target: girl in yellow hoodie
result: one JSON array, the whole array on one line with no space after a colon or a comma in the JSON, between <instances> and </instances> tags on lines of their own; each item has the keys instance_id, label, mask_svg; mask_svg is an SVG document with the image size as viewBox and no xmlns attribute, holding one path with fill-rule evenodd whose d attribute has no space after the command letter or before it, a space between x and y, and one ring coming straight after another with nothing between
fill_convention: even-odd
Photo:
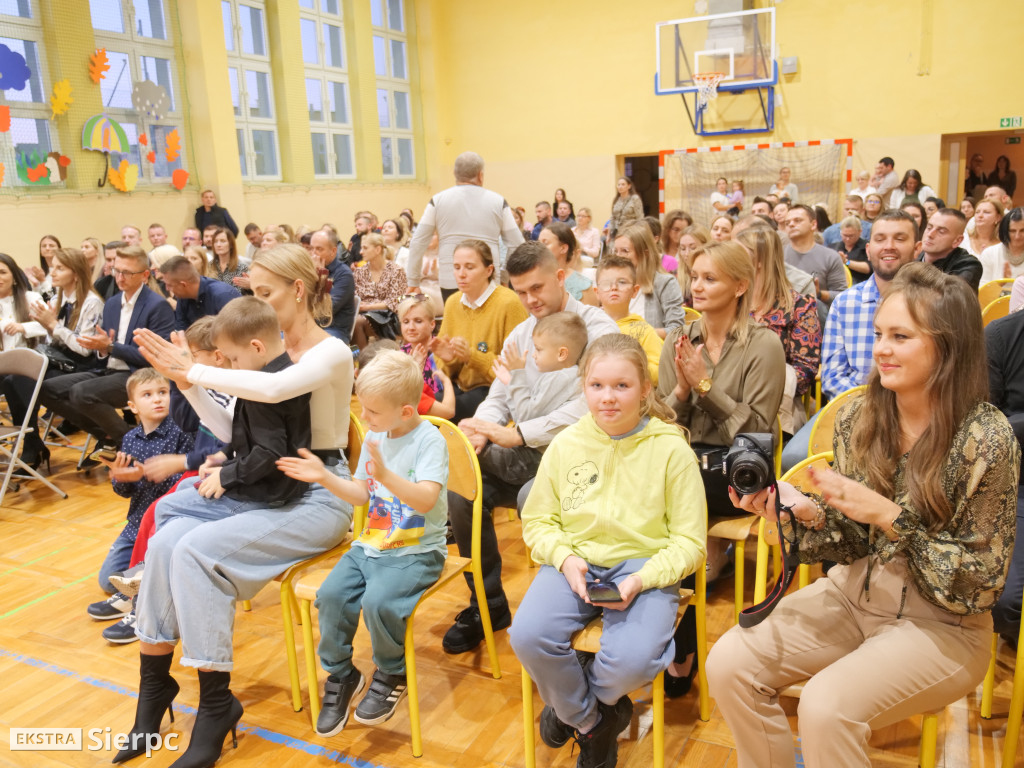
<instances>
[{"instance_id":1,"label":"girl in yellow hoodie","mask_svg":"<svg viewBox=\"0 0 1024 768\"><path fill-rule=\"evenodd\" d=\"M695 457L670 410L654 393L645 354L630 336L615 334L598 338L587 350L581 364L584 393L590 413L558 435L545 453L522 514L524 539L541 567L522 602L509 632L512 647L547 703L541 715L541 737L550 747L560 747L573 737L580 745L580 765L613 767L616 760L616 736L629 721L633 707L627 693L647 683L668 666L674 655L672 638L680 580L702 566L706 540L706 508L703 484ZM603 612L604 626L601 649L591 664L582 667L569 643L570 636ZM617 587L621 599L601 603L589 596L588 585L596 582Z\"/></svg>"}]
</instances>

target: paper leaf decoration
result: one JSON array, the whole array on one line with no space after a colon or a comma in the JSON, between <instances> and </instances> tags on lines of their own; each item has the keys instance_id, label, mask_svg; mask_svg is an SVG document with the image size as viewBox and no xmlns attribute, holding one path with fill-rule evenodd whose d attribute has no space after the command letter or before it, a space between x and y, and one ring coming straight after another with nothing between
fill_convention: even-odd
<instances>
[{"instance_id":1,"label":"paper leaf decoration","mask_svg":"<svg viewBox=\"0 0 1024 768\"><path fill-rule=\"evenodd\" d=\"M166 137L166 147L165 154L167 162L172 162L178 158L180 153L180 138L177 129L173 129Z\"/></svg>"},{"instance_id":2,"label":"paper leaf decoration","mask_svg":"<svg viewBox=\"0 0 1024 768\"><path fill-rule=\"evenodd\" d=\"M170 99L166 90L163 86L148 80L134 84L132 92L132 103L136 110L145 114L154 120L161 120L170 107Z\"/></svg>"},{"instance_id":3,"label":"paper leaf decoration","mask_svg":"<svg viewBox=\"0 0 1024 768\"><path fill-rule=\"evenodd\" d=\"M10 110L9 106L0 106L0 132L8 132L10 128Z\"/></svg>"},{"instance_id":4,"label":"paper leaf decoration","mask_svg":"<svg viewBox=\"0 0 1024 768\"><path fill-rule=\"evenodd\" d=\"M172 174L172 186L179 191L185 187L189 178L189 173L183 169L176 169Z\"/></svg>"},{"instance_id":5,"label":"paper leaf decoration","mask_svg":"<svg viewBox=\"0 0 1024 768\"><path fill-rule=\"evenodd\" d=\"M139 134L138 143L143 146L148 146L149 143L147 134L143 132L143 133Z\"/></svg>"},{"instance_id":6,"label":"paper leaf decoration","mask_svg":"<svg viewBox=\"0 0 1024 768\"><path fill-rule=\"evenodd\" d=\"M0 163L0 186L2 186L4 178L5 171L5 167L3 163Z\"/></svg>"},{"instance_id":7,"label":"paper leaf decoration","mask_svg":"<svg viewBox=\"0 0 1024 768\"><path fill-rule=\"evenodd\" d=\"M155 163L156 155L155 151L151 150L146 154L146 158L149 163L153 164Z\"/></svg>"},{"instance_id":8,"label":"paper leaf decoration","mask_svg":"<svg viewBox=\"0 0 1024 768\"><path fill-rule=\"evenodd\" d=\"M49 177L50 183L56 183L60 181L65 181L67 176L67 167L70 163L70 158L62 155L58 152L52 152L47 155L45 164L49 172Z\"/></svg>"},{"instance_id":9,"label":"paper leaf decoration","mask_svg":"<svg viewBox=\"0 0 1024 768\"><path fill-rule=\"evenodd\" d=\"M52 96L50 102L52 113L51 119L64 114L68 111L70 104L74 101L71 95L72 91L71 85L68 79L64 79L54 83Z\"/></svg>"},{"instance_id":10,"label":"paper leaf decoration","mask_svg":"<svg viewBox=\"0 0 1024 768\"><path fill-rule=\"evenodd\" d=\"M124 192L131 192L135 187L138 181L139 167L133 164L129 164L127 160L122 160L117 169L111 168L108 171L108 179L112 186L119 191Z\"/></svg>"},{"instance_id":11,"label":"paper leaf decoration","mask_svg":"<svg viewBox=\"0 0 1024 768\"><path fill-rule=\"evenodd\" d=\"M16 157L16 170L18 178L24 183L30 185L47 185L51 182L49 177L50 171L46 164L47 158L33 151L29 153L18 153Z\"/></svg>"},{"instance_id":12,"label":"paper leaf decoration","mask_svg":"<svg viewBox=\"0 0 1024 768\"><path fill-rule=\"evenodd\" d=\"M25 58L19 53L0 43L0 90L6 90L11 89L21 91L25 88L31 76L31 71L27 65Z\"/></svg>"},{"instance_id":13,"label":"paper leaf decoration","mask_svg":"<svg viewBox=\"0 0 1024 768\"><path fill-rule=\"evenodd\" d=\"M95 51L95 53L90 56L89 75L93 82L97 84L106 77L106 73L110 68L105 48L100 48Z\"/></svg>"}]
</instances>

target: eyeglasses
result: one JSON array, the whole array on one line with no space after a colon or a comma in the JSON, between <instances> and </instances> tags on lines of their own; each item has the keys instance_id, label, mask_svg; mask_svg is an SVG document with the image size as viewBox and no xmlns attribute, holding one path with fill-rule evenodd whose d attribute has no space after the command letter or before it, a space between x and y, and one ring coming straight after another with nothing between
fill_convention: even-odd
<instances>
[{"instance_id":1,"label":"eyeglasses","mask_svg":"<svg viewBox=\"0 0 1024 768\"><path fill-rule=\"evenodd\" d=\"M614 289L624 290L630 288L635 284L631 281L626 279L619 279L612 281L606 281L597 284L598 289L602 291L608 291Z\"/></svg>"},{"instance_id":2,"label":"eyeglasses","mask_svg":"<svg viewBox=\"0 0 1024 768\"><path fill-rule=\"evenodd\" d=\"M143 274L150 270L142 270L133 272L129 271L121 270L112 267L111 272L115 277L120 276L124 276L128 277Z\"/></svg>"}]
</instances>

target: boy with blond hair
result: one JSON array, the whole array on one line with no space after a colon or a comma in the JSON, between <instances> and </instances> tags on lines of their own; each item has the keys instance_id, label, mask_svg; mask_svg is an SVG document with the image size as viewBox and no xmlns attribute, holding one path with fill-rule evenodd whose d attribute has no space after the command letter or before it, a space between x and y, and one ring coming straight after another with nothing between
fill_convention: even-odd
<instances>
[{"instance_id":1,"label":"boy with blond hair","mask_svg":"<svg viewBox=\"0 0 1024 768\"><path fill-rule=\"evenodd\" d=\"M637 294L640 287L636 281L636 268L629 259L617 256L611 256L604 259L597 270L596 288L602 309L618 326L621 333L631 336L638 341L646 354L653 384L657 387L660 357L664 342L653 327L641 316L630 312L629 307L632 300Z\"/></svg>"},{"instance_id":2,"label":"boy with blond hair","mask_svg":"<svg viewBox=\"0 0 1024 768\"><path fill-rule=\"evenodd\" d=\"M321 736L335 735L345 727L352 698L363 689L365 677L352 663L352 645L359 623L360 609L370 634L375 670L369 689L354 712L355 721L372 726L390 718L407 691L404 644L407 619L424 591L439 578L447 552L444 538L447 509L448 452L446 442L437 429L418 415L417 406L423 386L422 371L409 355L396 351L382 351L362 370L354 386L369 428L352 480L335 477L310 451L301 451L302 459L282 458L277 465L290 477L307 482L318 482L352 505L370 504L367 525L321 586L316 598L321 636L319 651L322 666L329 672L316 731Z\"/></svg>"}]
</instances>

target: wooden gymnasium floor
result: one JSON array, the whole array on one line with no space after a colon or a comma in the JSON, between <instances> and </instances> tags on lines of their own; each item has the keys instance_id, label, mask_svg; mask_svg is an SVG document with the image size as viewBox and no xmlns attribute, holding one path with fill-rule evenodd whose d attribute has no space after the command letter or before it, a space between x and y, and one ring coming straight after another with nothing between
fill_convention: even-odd
<instances>
[{"instance_id":1,"label":"wooden gymnasium floor","mask_svg":"<svg viewBox=\"0 0 1024 768\"><path fill-rule=\"evenodd\" d=\"M71 496L63 502L36 483L9 494L0 510L0 765L35 767L108 765L112 752L10 752L9 727L80 727L128 731L133 720L138 664L138 645L111 646L99 636L105 624L89 620L84 607L103 596L94 581L98 566L124 518L127 502L110 492L105 470L94 470L89 478L73 470L76 453L56 448L52 476ZM504 677L497 681L481 668L481 652L450 658L441 651L441 637L467 596L459 583L434 598L420 613L418 651L425 752L419 761L410 756L408 711L403 702L394 718L381 726L367 728L351 720L341 735L325 740L312 733L307 712L295 713L291 708L277 593L272 585L255 598L252 612L236 615L234 691L245 707L236 751L227 746L220 765L290 767L340 765L388 768L480 768L484 766L524 766L519 669L503 631L497 635ZM948 768L999 765L1013 668L1013 655L1004 647L1000 654L994 719L984 722L978 715L980 691L947 709L940 721L939 764ZM667 704L666 764L714 768L737 765L731 735L716 709L709 723L698 722L693 696ZM920 722L916 718L873 735L874 766L915 766ZM496 530L502 543L506 589L515 605L530 581L518 522L499 519ZM651 764L649 689L638 691L633 739L620 741L619 766L639 767ZM183 749L192 725L198 694L196 674L175 664L173 673L181 684L175 725ZM709 604L709 630L712 642L731 625L731 582L718 585ZM538 766L574 766L568 745L555 753L538 742ZM168 765L181 753L163 752L128 763L156 768ZM372 668L365 632L357 643L357 664L368 674ZM1024 765L1024 749L1016 764Z\"/></svg>"}]
</instances>

